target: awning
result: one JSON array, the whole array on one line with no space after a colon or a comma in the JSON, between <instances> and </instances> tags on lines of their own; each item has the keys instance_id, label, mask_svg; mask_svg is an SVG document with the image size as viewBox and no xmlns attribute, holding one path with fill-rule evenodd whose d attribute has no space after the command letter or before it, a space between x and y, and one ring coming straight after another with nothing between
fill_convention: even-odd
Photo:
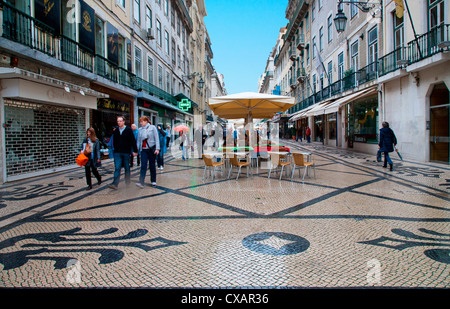
<instances>
[{"instance_id":1,"label":"awning","mask_svg":"<svg viewBox=\"0 0 450 309\"><path fill-rule=\"evenodd\" d=\"M305 114L306 117L319 115L324 114L324 109L334 101L330 100L322 103L316 104L313 109L312 109Z\"/></svg>"},{"instance_id":2,"label":"awning","mask_svg":"<svg viewBox=\"0 0 450 309\"><path fill-rule=\"evenodd\" d=\"M300 111L293 114L289 120L289 122L292 122L297 120L303 117L305 113L312 109L315 106L313 105L311 106L310 106Z\"/></svg>"},{"instance_id":3,"label":"awning","mask_svg":"<svg viewBox=\"0 0 450 309\"><path fill-rule=\"evenodd\" d=\"M324 112L326 114L334 113L338 111L340 107L341 106L351 101L375 94L378 90L374 87L366 89L364 89L341 98L335 101L331 104L325 107Z\"/></svg>"}]
</instances>

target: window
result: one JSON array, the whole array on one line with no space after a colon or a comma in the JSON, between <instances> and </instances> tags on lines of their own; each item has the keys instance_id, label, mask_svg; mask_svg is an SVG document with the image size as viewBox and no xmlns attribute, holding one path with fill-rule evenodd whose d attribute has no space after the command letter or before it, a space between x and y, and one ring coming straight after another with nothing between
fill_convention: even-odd
<instances>
[{"instance_id":1,"label":"window","mask_svg":"<svg viewBox=\"0 0 450 309\"><path fill-rule=\"evenodd\" d=\"M169 33L166 31L164 32L165 36L165 52L169 55L170 48L169 41Z\"/></svg>"},{"instance_id":2,"label":"window","mask_svg":"<svg viewBox=\"0 0 450 309\"><path fill-rule=\"evenodd\" d=\"M167 16L169 16L169 0L164 0L164 14Z\"/></svg>"},{"instance_id":3,"label":"window","mask_svg":"<svg viewBox=\"0 0 450 309\"><path fill-rule=\"evenodd\" d=\"M148 73L148 82L152 84L153 84L153 77L154 73L153 64L153 59L150 57L148 57L148 64L147 62L148 66L147 65Z\"/></svg>"},{"instance_id":4,"label":"window","mask_svg":"<svg viewBox=\"0 0 450 309\"><path fill-rule=\"evenodd\" d=\"M322 91L324 87L324 76L323 71L320 75L320 90Z\"/></svg>"},{"instance_id":5,"label":"window","mask_svg":"<svg viewBox=\"0 0 450 309\"><path fill-rule=\"evenodd\" d=\"M373 63L378 60L378 43L377 32L377 28L376 26L368 32L368 41L369 57L368 62L369 64Z\"/></svg>"},{"instance_id":6,"label":"window","mask_svg":"<svg viewBox=\"0 0 450 309\"><path fill-rule=\"evenodd\" d=\"M145 12L146 16L145 19L146 17L145 23L146 21L146 28L148 29L152 28L152 12L149 6L146 6L146 10Z\"/></svg>"},{"instance_id":7,"label":"window","mask_svg":"<svg viewBox=\"0 0 450 309\"><path fill-rule=\"evenodd\" d=\"M314 21L315 19L315 1L312 2L311 13L311 20Z\"/></svg>"},{"instance_id":8,"label":"window","mask_svg":"<svg viewBox=\"0 0 450 309\"><path fill-rule=\"evenodd\" d=\"M394 26L394 50L404 45L404 32L403 27L404 23L403 20L403 16L400 18L398 18L394 10L393 14Z\"/></svg>"},{"instance_id":9,"label":"window","mask_svg":"<svg viewBox=\"0 0 450 309\"><path fill-rule=\"evenodd\" d=\"M338 56L338 80L342 79L343 78L344 66L344 55L342 51Z\"/></svg>"},{"instance_id":10,"label":"window","mask_svg":"<svg viewBox=\"0 0 450 309\"><path fill-rule=\"evenodd\" d=\"M323 49L323 28L322 26L319 30L319 48L321 52Z\"/></svg>"},{"instance_id":11,"label":"window","mask_svg":"<svg viewBox=\"0 0 450 309\"><path fill-rule=\"evenodd\" d=\"M372 96L367 98L351 102L347 105L348 107L347 111L349 128L353 128L353 137L355 142L367 143L371 143L376 144L378 141L378 96Z\"/></svg>"},{"instance_id":12,"label":"window","mask_svg":"<svg viewBox=\"0 0 450 309\"><path fill-rule=\"evenodd\" d=\"M305 31L308 31L309 29L309 15L307 12L305 15Z\"/></svg>"},{"instance_id":13,"label":"window","mask_svg":"<svg viewBox=\"0 0 450 309\"><path fill-rule=\"evenodd\" d=\"M166 92L169 93L170 93L170 73L168 72L166 72Z\"/></svg>"},{"instance_id":14,"label":"window","mask_svg":"<svg viewBox=\"0 0 450 309\"><path fill-rule=\"evenodd\" d=\"M137 47L135 47L135 74L139 77L143 76L142 75L141 57L141 50Z\"/></svg>"},{"instance_id":15,"label":"window","mask_svg":"<svg viewBox=\"0 0 450 309\"><path fill-rule=\"evenodd\" d=\"M177 63L179 68L181 68L181 52L179 47L177 47Z\"/></svg>"},{"instance_id":16,"label":"window","mask_svg":"<svg viewBox=\"0 0 450 309\"><path fill-rule=\"evenodd\" d=\"M444 17L445 13L444 6L445 1L430 0L429 11L429 22L430 40L430 46L436 46L440 42L446 40L445 33L448 37L448 27L444 28ZM448 12L448 7L447 10Z\"/></svg>"},{"instance_id":17,"label":"window","mask_svg":"<svg viewBox=\"0 0 450 309\"><path fill-rule=\"evenodd\" d=\"M157 43L161 48L162 44L162 36L161 27L161 23L157 18L156 22L157 38Z\"/></svg>"},{"instance_id":18,"label":"window","mask_svg":"<svg viewBox=\"0 0 450 309\"><path fill-rule=\"evenodd\" d=\"M352 68L355 73L358 69L359 67L359 52L358 41L357 41L351 45L351 70Z\"/></svg>"},{"instance_id":19,"label":"window","mask_svg":"<svg viewBox=\"0 0 450 309\"><path fill-rule=\"evenodd\" d=\"M358 13L358 9L356 5L357 4L350 4L350 8L351 18L353 19ZM353 2L357 2L355 1L350 1Z\"/></svg>"},{"instance_id":20,"label":"window","mask_svg":"<svg viewBox=\"0 0 450 309\"><path fill-rule=\"evenodd\" d=\"M134 8L133 6L134 12L134 19L140 24L141 21L140 16L140 0L134 0Z\"/></svg>"},{"instance_id":21,"label":"window","mask_svg":"<svg viewBox=\"0 0 450 309\"><path fill-rule=\"evenodd\" d=\"M96 54L97 54L104 57L105 55L105 46L104 25L104 21L102 20L97 16L95 16L95 44Z\"/></svg>"},{"instance_id":22,"label":"window","mask_svg":"<svg viewBox=\"0 0 450 309\"><path fill-rule=\"evenodd\" d=\"M161 89L163 89L163 70L161 66L159 64L158 67L158 87Z\"/></svg>"},{"instance_id":23,"label":"window","mask_svg":"<svg viewBox=\"0 0 450 309\"><path fill-rule=\"evenodd\" d=\"M439 1L435 0L429 0L429 30L441 25L442 24L444 24L444 17L445 13L444 6L444 2L443 0Z\"/></svg>"},{"instance_id":24,"label":"window","mask_svg":"<svg viewBox=\"0 0 450 309\"><path fill-rule=\"evenodd\" d=\"M322 0L318 0L319 11L321 9L323 5L323 1Z\"/></svg>"},{"instance_id":25,"label":"window","mask_svg":"<svg viewBox=\"0 0 450 309\"><path fill-rule=\"evenodd\" d=\"M175 27L175 10L173 5L171 8L171 24L174 29Z\"/></svg>"},{"instance_id":26,"label":"window","mask_svg":"<svg viewBox=\"0 0 450 309\"><path fill-rule=\"evenodd\" d=\"M172 37L172 49L171 47L172 53L172 63L174 66L176 61L175 46L176 44L174 39Z\"/></svg>"},{"instance_id":27,"label":"window","mask_svg":"<svg viewBox=\"0 0 450 309\"><path fill-rule=\"evenodd\" d=\"M333 27L332 16L329 16L327 20L328 34L328 43L330 43L332 41L333 37Z\"/></svg>"},{"instance_id":28,"label":"window","mask_svg":"<svg viewBox=\"0 0 450 309\"><path fill-rule=\"evenodd\" d=\"M177 33L178 37L180 37L181 31L181 22L180 18L177 18Z\"/></svg>"},{"instance_id":29,"label":"window","mask_svg":"<svg viewBox=\"0 0 450 309\"><path fill-rule=\"evenodd\" d=\"M313 78L313 93L316 93L316 85L317 79L316 81L316 76L314 73Z\"/></svg>"},{"instance_id":30,"label":"window","mask_svg":"<svg viewBox=\"0 0 450 309\"><path fill-rule=\"evenodd\" d=\"M307 62L308 67L310 63L310 53L309 44L308 47L305 48L307 61Z\"/></svg>"},{"instance_id":31,"label":"window","mask_svg":"<svg viewBox=\"0 0 450 309\"><path fill-rule=\"evenodd\" d=\"M333 66L332 67L332 62L331 60L328 64L328 80L330 84L333 82L332 70Z\"/></svg>"}]
</instances>

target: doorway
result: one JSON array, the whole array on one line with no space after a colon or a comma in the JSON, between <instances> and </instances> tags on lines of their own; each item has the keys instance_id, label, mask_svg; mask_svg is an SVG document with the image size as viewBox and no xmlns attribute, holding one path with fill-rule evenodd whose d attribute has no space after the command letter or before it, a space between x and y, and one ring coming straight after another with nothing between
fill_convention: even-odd
<instances>
[{"instance_id":1,"label":"doorway","mask_svg":"<svg viewBox=\"0 0 450 309\"><path fill-rule=\"evenodd\" d=\"M449 91L447 87L443 82L434 86L433 90L430 97L430 160L432 161L449 164L450 162L450 155L449 120L449 110L450 104L449 95Z\"/></svg>"}]
</instances>

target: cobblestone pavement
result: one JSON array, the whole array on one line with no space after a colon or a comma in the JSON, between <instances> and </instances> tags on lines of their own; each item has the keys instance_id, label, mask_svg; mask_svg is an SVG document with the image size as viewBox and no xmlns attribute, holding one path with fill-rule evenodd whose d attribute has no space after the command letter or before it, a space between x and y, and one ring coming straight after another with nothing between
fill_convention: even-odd
<instances>
[{"instance_id":1,"label":"cobblestone pavement","mask_svg":"<svg viewBox=\"0 0 450 309\"><path fill-rule=\"evenodd\" d=\"M260 168L247 178L244 171L237 181L234 176L230 180L218 173L216 179L203 181L203 161L196 159L184 161L168 154L164 171L158 171L157 186L140 189L134 185L138 178L138 167L132 168L132 183L128 188L122 179L117 192L106 187L112 180L113 163L106 160L100 170L104 183L90 191L85 191L84 169L77 169L44 177L7 184L0 187L0 286L5 287L349 287L450 287L450 249L450 166L431 163L394 160L394 171L382 168L374 156L312 144L299 143L283 140L293 150L311 151L316 164L316 177L301 179L296 170L293 181L284 174L281 182L274 173L268 180L268 171Z\"/></svg>"}]
</instances>

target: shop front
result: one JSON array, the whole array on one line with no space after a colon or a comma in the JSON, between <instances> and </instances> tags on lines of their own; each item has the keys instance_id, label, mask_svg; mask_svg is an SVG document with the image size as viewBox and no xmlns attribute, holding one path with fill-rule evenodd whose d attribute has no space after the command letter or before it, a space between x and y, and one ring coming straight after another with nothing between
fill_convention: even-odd
<instances>
[{"instance_id":1,"label":"shop front","mask_svg":"<svg viewBox=\"0 0 450 309\"><path fill-rule=\"evenodd\" d=\"M175 121L176 117L176 113L174 110L170 110L156 103L140 98L137 102L138 114L139 118L143 116L147 116L153 125L163 125L165 129L169 124L173 128Z\"/></svg>"},{"instance_id":2,"label":"shop front","mask_svg":"<svg viewBox=\"0 0 450 309\"><path fill-rule=\"evenodd\" d=\"M91 87L109 95L109 98L101 98L97 99L96 110L93 110L90 115L90 121L91 127L93 127L100 141L102 149L106 149L110 138L113 132L113 128L117 126L117 116L123 116L125 119L125 124L130 127L133 122L133 104L134 100L133 96L129 95L98 85L91 85Z\"/></svg>"},{"instance_id":3,"label":"shop front","mask_svg":"<svg viewBox=\"0 0 450 309\"><path fill-rule=\"evenodd\" d=\"M100 94L90 89L68 84L63 87L59 81L47 77L45 84L39 79L10 78L1 80L0 112L2 119L2 146L3 152L2 182L18 180L64 170L75 167L75 158L78 153L88 125L88 115L90 110L97 108L96 100Z\"/></svg>"},{"instance_id":4,"label":"shop front","mask_svg":"<svg viewBox=\"0 0 450 309\"><path fill-rule=\"evenodd\" d=\"M328 146L338 146L337 140L337 112L333 113L330 113L325 115L326 123L326 133L325 131L326 142Z\"/></svg>"},{"instance_id":5,"label":"shop front","mask_svg":"<svg viewBox=\"0 0 450 309\"><path fill-rule=\"evenodd\" d=\"M366 153L376 153L378 146L379 131L378 108L378 97L376 94L371 96L355 100L345 105L346 119L346 138L348 141L348 147Z\"/></svg>"}]
</instances>

